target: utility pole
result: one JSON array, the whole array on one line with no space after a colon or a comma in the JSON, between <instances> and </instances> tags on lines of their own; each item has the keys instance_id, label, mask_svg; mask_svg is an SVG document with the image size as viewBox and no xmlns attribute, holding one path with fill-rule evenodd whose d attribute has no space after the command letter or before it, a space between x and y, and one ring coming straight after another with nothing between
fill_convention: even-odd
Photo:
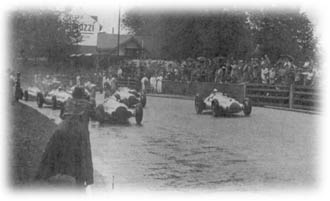
<instances>
[{"instance_id":1,"label":"utility pole","mask_svg":"<svg viewBox=\"0 0 330 201\"><path fill-rule=\"evenodd\" d=\"M118 56L120 56L120 46L119 48L120 42L120 6L119 8L118 23L118 40L117 49L118 53L117 51Z\"/></svg>"}]
</instances>

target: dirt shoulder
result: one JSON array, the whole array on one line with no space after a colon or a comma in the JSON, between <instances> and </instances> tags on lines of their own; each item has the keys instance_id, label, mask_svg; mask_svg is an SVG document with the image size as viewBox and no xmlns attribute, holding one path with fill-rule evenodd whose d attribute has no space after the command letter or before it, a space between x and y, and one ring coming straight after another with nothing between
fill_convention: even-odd
<instances>
[{"instance_id":1,"label":"dirt shoulder","mask_svg":"<svg viewBox=\"0 0 330 201\"><path fill-rule=\"evenodd\" d=\"M39 163L43 152L47 143L56 127L56 124L51 120L37 111L31 108L26 105L20 103L16 103L9 106L9 110L11 117L9 122L11 131L9 138L10 155L9 159L10 185L17 186L25 185L33 183L33 179L38 168Z\"/></svg>"}]
</instances>

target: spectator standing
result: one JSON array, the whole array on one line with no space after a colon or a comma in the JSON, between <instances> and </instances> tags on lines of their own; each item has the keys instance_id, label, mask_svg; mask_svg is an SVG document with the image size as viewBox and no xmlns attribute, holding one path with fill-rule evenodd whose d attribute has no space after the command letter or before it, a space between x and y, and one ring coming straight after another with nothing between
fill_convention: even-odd
<instances>
[{"instance_id":1,"label":"spectator standing","mask_svg":"<svg viewBox=\"0 0 330 201\"><path fill-rule=\"evenodd\" d=\"M314 76L314 73L312 68L311 67L307 73L306 71L306 78L304 84L306 86L311 86Z\"/></svg>"},{"instance_id":2,"label":"spectator standing","mask_svg":"<svg viewBox=\"0 0 330 201\"><path fill-rule=\"evenodd\" d=\"M78 186L83 187L93 184L93 169L90 139L88 127L89 118L93 116L93 109L92 104L83 98L84 94L84 88L76 87L73 92L73 98L66 102L64 107L61 111L61 118L63 119L48 142L42 157L35 179L39 181L44 181L51 177L59 174L64 175L68 175L74 177Z\"/></svg>"},{"instance_id":3,"label":"spectator standing","mask_svg":"<svg viewBox=\"0 0 330 201\"><path fill-rule=\"evenodd\" d=\"M147 85L149 81L145 74L144 74L143 78L141 80L141 88L142 92L146 92L147 86Z\"/></svg>"},{"instance_id":4,"label":"spectator standing","mask_svg":"<svg viewBox=\"0 0 330 201\"><path fill-rule=\"evenodd\" d=\"M110 84L110 96L116 92L117 88L117 76L115 75L113 75L110 80L109 82Z\"/></svg>"},{"instance_id":5,"label":"spectator standing","mask_svg":"<svg viewBox=\"0 0 330 201\"><path fill-rule=\"evenodd\" d=\"M154 74L150 77L150 84L151 88L150 86L151 90L152 93L156 92L156 85L157 85L156 81L157 83L156 78Z\"/></svg>"},{"instance_id":6,"label":"spectator standing","mask_svg":"<svg viewBox=\"0 0 330 201\"><path fill-rule=\"evenodd\" d=\"M118 79L122 79L123 77L123 71L120 66L117 71L117 73Z\"/></svg>"},{"instance_id":7,"label":"spectator standing","mask_svg":"<svg viewBox=\"0 0 330 201\"><path fill-rule=\"evenodd\" d=\"M269 73L268 69L266 65L263 65L261 69L261 76L262 84L267 84L268 83L268 79Z\"/></svg>"},{"instance_id":8,"label":"spectator standing","mask_svg":"<svg viewBox=\"0 0 330 201\"><path fill-rule=\"evenodd\" d=\"M271 85L275 84L276 74L275 68L272 66L269 71L269 84L273 84Z\"/></svg>"},{"instance_id":9,"label":"spectator standing","mask_svg":"<svg viewBox=\"0 0 330 201\"><path fill-rule=\"evenodd\" d=\"M156 81L157 93L162 93L162 85L163 77L160 73L159 75L156 79L157 83Z\"/></svg>"}]
</instances>

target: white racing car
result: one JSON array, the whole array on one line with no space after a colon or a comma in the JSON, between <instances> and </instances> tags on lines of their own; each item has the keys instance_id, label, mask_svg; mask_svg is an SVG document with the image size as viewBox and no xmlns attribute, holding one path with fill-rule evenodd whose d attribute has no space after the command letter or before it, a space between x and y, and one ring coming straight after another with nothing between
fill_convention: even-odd
<instances>
[{"instance_id":1,"label":"white racing car","mask_svg":"<svg viewBox=\"0 0 330 201\"><path fill-rule=\"evenodd\" d=\"M95 119L101 123L128 123L128 119L131 117L135 117L136 122L137 124L141 124L143 117L143 108L141 104L139 103L136 105L134 109L132 109L128 108L128 106L120 102L114 96L108 97L110 98L105 99L104 103L97 106L95 112Z\"/></svg>"},{"instance_id":2,"label":"white racing car","mask_svg":"<svg viewBox=\"0 0 330 201\"><path fill-rule=\"evenodd\" d=\"M59 107L57 106L63 105L65 101L69 98L71 98L70 94L60 87L61 83L59 81L55 80L44 80L44 81L31 87L28 87L24 92L24 97L25 101L27 101L31 99L35 99L39 108L43 107L44 104L49 105L51 105L53 109L55 109Z\"/></svg>"},{"instance_id":3,"label":"white racing car","mask_svg":"<svg viewBox=\"0 0 330 201\"><path fill-rule=\"evenodd\" d=\"M222 116L228 114L238 113L242 111L246 117L247 116L251 115L252 109L251 101L247 98L246 97L242 103L230 97L229 97L221 92L219 92L215 89L210 95L203 99L199 94L196 95L195 100L195 109L197 114L201 114L205 109L212 110L212 112L213 116L217 117L218 116Z\"/></svg>"},{"instance_id":4,"label":"white racing car","mask_svg":"<svg viewBox=\"0 0 330 201\"><path fill-rule=\"evenodd\" d=\"M30 88L28 91L28 96L31 96L32 94L36 94L36 100L38 107L42 108L44 104L49 105L51 105L53 109L56 109L63 106L65 102L66 101L73 96L60 87L58 87L58 88L50 90L51 91L42 93L41 91L38 91L38 88Z\"/></svg>"},{"instance_id":5,"label":"white racing car","mask_svg":"<svg viewBox=\"0 0 330 201\"><path fill-rule=\"evenodd\" d=\"M119 101L119 102L123 103L130 108L132 108L139 103L141 103L142 107L145 107L147 99L145 93L142 92L142 93L137 92L137 90L128 88L129 87L119 87L115 93L112 95L115 96Z\"/></svg>"}]
</instances>

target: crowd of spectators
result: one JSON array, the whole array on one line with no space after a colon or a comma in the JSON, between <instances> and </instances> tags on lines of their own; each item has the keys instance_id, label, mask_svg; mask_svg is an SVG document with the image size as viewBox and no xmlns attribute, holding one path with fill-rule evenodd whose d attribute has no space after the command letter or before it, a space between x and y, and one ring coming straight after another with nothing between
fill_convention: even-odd
<instances>
[{"instance_id":1,"label":"crowd of spectators","mask_svg":"<svg viewBox=\"0 0 330 201\"><path fill-rule=\"evenodd\" d=\"M199 57L195 59L189 58L185 60L181 61L155 60L126 60L114 66L110 66L109 69L120 78L133 78L140 79L145 76L152 80L153 78L167 80L183 82L189 82L193 81L204 82L227 83L254 83L287 85L292 84L308 86L314 86L318 84L320 73L317 63L309 59L295 64L294 59L288 55L283 55L275 62L271 62L267 55L263 55L265 56L257 58L257 57L244 60L229 58L218 57L211 59L203 57Z\"/></svg>"}]
</instances>

